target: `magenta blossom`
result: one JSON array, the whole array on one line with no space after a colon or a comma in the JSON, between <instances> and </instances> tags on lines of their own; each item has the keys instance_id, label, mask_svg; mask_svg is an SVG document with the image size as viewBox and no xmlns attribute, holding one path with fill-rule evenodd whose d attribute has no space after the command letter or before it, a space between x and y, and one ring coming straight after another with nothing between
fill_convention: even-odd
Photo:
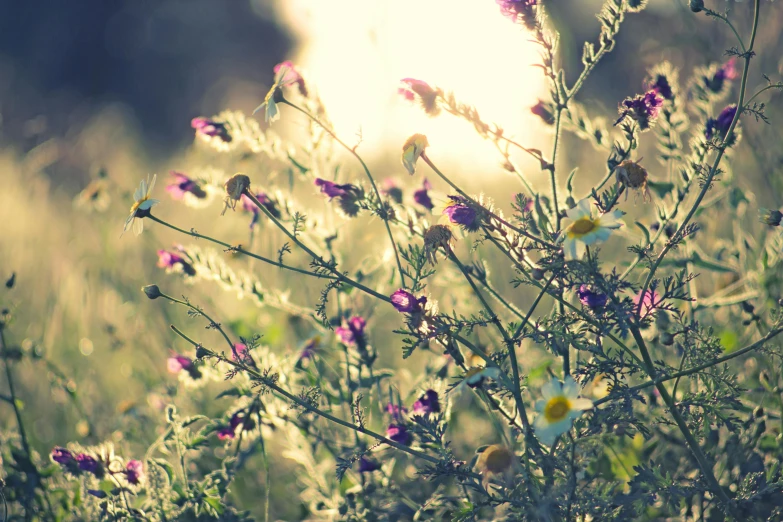
<instances>
[{"instance_id":1,"label":"magenta blossom","mask_svg":"<svg viewBox=\"0 0 783 522\"><path fill-rule=\"evenodd\" d=\"M51 459L56 462L63 465L67 465L71 464L75 461L72 452L62 447L54 447L51 453Z\"/></svg>"},{"instance_id":2,"label":"magenta blossom","mask_svg":"<svg viewBox=\"0 0 783 522\"><path fill-rule=\"evenodd\" d=\"M602 293L596 292L592 290L586 285L582 284L579 288L577 292L580 301L584 306L588 306L590 308L601 308L605 306L607 302L607 295Z\"/></svg>"},{"instance_id":3,"label":"magenta blossom","mask_svg":"<svg viewBox=\"0 0 783 522\"><path fill-rule=\"evenodd\" d=\"M296 84L301 95L306 97L308 94L304 79L297 69L291 61L285 61L274 66L274 73L277 74L284 72L284 76L279 79L281 85L286 85L294 83Z\"/></svg>"},{"instance_id":4,"label":"magenta blossom","mask_svg":"<svg viewBox=\"0 0 783 522\"><path fill-rule=\"evenodd\" d=\"M737 111L737 105L729 105L723 109L717 118L709 118L706 125L705 135L708 140L715 138L723 138L728 132Z\"/></svg>"},{"instance_id":5,"label":"magenta blossom","mask_svg":"<svg viewBox=\"0 0 783 522\"><path fill-rule=\"evenodd\" d=\"M424 297L416 298L413 294L403 289L399 289L390 296L391 303L397 311L403 313L417 313L422 311L422 307L426 304L428 298Z\"/></svg>"},{"instance_id":6,"label":"magenta blossom","mask_svg":"<svg viewBox=\"0 0 783 522\"><path fill-rule=\"evenodd\" d=\"M257 205L248 197L244 194L242 194L240 199L242 203L242 207L244 211L252 213L253 217L250 224L250 228L253 229L260 219L261 212ZM281 214L273 200L263 192L258 192L255 196L259 203L264 206L269 213L276 218L280 218Z\"/></svg>"},{"instance_id":7,"label":"magenta blossom","mask_svg":"<svg viewBox=\"0 0 783 522\"><path fill-rule=\"evenodd\" d=\"M727 80L729 81L737 79L739 77L739 73L736 67L736 58L733 57L720 67L717 70L712 77L705 77L704 79L705 87L714 93L718 93L722 91Z\"/></svg>"},{"instance_id":8,"label":"magenta blossom","mask_svg":"<svg viewBox=\"0 0 783 522\"><path fill-rule=\"evenodd\" d=\"M242 411L234 413L229 421L228 425L221 428L217 431L217 435L218 439L223 440L227 440L234 439L236 435L236 429L239 425L243 423L244 419L244 415Z\"/></svg>"},{"instance_id":9,"label":"magenta blossom","mask_svg":"<svg viewBox=\"0 0 783 522\"><path fill-rule=\"evenodd\" d=\"M169 270L175 270L180 267L184 273L192 277L196 273L195 269L186 259L175 252L165 250L160 248L157 252L158 258L157 266Z\"/></svg>"},{"instance_id":10,"label":"magenta blossom","mask_svg":"<svg viewBox=\"0 0 783 522\"><path fill-rule=\"evenodd\" d=\"M192 379L197 379L201 377L201 373L194 361L188 357L183 355L174 353L167 361L167 368L170 373L176 374L182 371L188 372Z\"/></svg>"},{"instance_id":11,"label":"magenta blossom","mask_svg":"<svg viewBox=\"0 0 783 522\"><path fill-rule=\"evenodd\" d=\"M223 123L211 120L201 117L191 119L191 126L195 129L198 134L209 137L218 137L225 142L231 142L232 138L225 124Z\"/></svg>"},{"instance_id":12,"label":"magenta blossom","mask_svg":"<svg viewBox=\"0 0 783 522\"><path fill-rule=\"evenodd\" d=\"M449 196L453 203L444 210L443 214L448 216L451 223L462 226L467 230L473 232L479 229L481 222L475 209L468 205L464 204L464 199L457 197Z\"/></svg>"},{"instance_id":13,"label":"magenta blossom","mask_svg":"<svg viewBox=\"0 0 783 522\"><path fill-rule=\"evenodd\" d=\"M358 471L361 473L372 472L380 469L381 467L379 463L373 459L370 459L362 456L359 460L359 464Z\"/></svg>"},{"instance_id":14,"label":"magenta blossom","mask_svg":"<svg viewBox=\"0 0 783 522\"><path fill-rule=\"evenodd\" d=\"M176 171L170 171L171 181L166 187L166 189L175 200L182 200L187 192L199 199L203 199L207 197L207 193L201 188L197 182L186 175Z\"/></svg>"},{"instance_id":15,"label":"magenta blossom","mask_svg":"<svg viewBox=\"0 0 783 522\"><path fill-rule=\"evenodd\" d=\"M392 423L388 427L386 431L386 436L393 441L403 445L408 446L413 442L413 436L407 429L404 425L400 424L396 424Z\"/></svg>"},{"instance_id":16,"label":"magenta blossom","mask_svg":"<svg viewBox=\"0 0 783 522\"><path fill-rule=\"evenodd\" d=\"M436 413L441 411L438 394L433 389L428 389L413 405L413 411L415 415L423 415L431 413Z\"/></svg>"},{"instance_id":17,"label":"magenta blossom","mask_svg":"<svg viewBox=\"0 0 783 522\"><path fill-rule=\"evenodd\" d=\"M359 316L353 316L347 321L343 322L342 326L336 328L335 333L341 343L347 346L355 346L358 344L364 344L364 333L366 325L365 319Z\"/></svg>"},{"instance_id":18,"label":"magenta blossom","mask_svg":"<svg viewBox=\"0 0 783 522\"><path fill-rule=\"evenodd\" d=\"M316 178L315 183L316 186L320 187L320 191L331 199L347 195L353 187L353 185L347 184L337 184L333 182L319 178Z\"/></svg>"},{"instance_id":19,"label":"magenta blossom","mask_svg":"<svg viewBox=\"0 0 783 522\"><path fill-rule=\"evenodd\" d=\"M502 14L514 22L520 22L530 29L535 28L536 21L534 9L538 2L537 0L495 0L500 8Z\"/></svg>"},{"instance_id":20,"label":"magenta blossom","mask_svg":"<svg viewBox=\"0 0 783 522\"><path fill-rule=\"evenodd\" d=\"M627 117L631 118L638 123L640 130L647 130L656 120L660 112L664 100L663 96L655 90L651 90L646 93L632 98L626 98L620 105L619 109L620 113L620 117L615 123L616 126Z\"/></svg>"},{"instance_id":21,"label":"magenta blossom","mask_svg":"<svg viewBox=\"0 0 783 522\"><path fill-rule=\"evenodd\" d=\"M143 470L143 465L141 461L137 460L130 460L126 465L124 472L126 476L127 482L133 485L137 485L140 484L144 475Z\"/></svg>"},{"instance_id":22,"label":"magenta blossom","mask_svg":"<svg viewBox=\"0 0 783 522\"><path fill-rule=\"evenodd\" d=\"M401 204L403 200L403 193L401 188L397 184L394 178L385 178L382 183L381 192L390 198L398 204Z\"/></svg>"},{"instance_id":23,"label":"magenta blossom","mask_svg":"<svg viewBox=\"0 0 783 522\"><path fill-rule=\"evenodd\" d=\"M426 178L423 181L423 185L421 189L416 190L413 194L413 198L415 202L430 211L435 207L427 191L433 188Z\"/></svg>"},{"instance_id":24,"label":"magenta blossom","mask_svg":"<svg viewBox=\"0 0 783 522\"><path fill-rule=\"evenodd\" d=\"M98 460L91 456L83 453L80 453L75 456L76 461L79 469L98 476L102 475L102 464Z\"/></svg>"},{"instance_id":25,"label":"magenta blossom","mask_svg":"<svg viewBox=\"0 0 783 522\"><path fill-rule=\"evenodd\" d=\"M388 403L386 407L386 412L393 418L395 422L399 422L402 418L402 416L408 413L408 409L403 406L398 405L393 403Z\"/></svg>"}]
</instances>

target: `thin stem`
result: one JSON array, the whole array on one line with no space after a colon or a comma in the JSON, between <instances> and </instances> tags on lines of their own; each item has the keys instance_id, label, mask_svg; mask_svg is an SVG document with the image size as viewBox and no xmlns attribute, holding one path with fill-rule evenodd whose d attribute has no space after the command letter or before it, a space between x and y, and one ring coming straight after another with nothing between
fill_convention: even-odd
<instances>
[{"instance_id":1,"label":"thin stem","mask_svg":"<svg viewBox=\"0 0 783 522\"><path fill-rule=\"evenodd\" d=\"M557 188L556 167L555 167L558 148L560 140L560 130L562 118L562 112L566 106L560 105L559 102L555 117L554 133L555 131L552 155L551 161L547 167L550 173L550 177L553 205L554 205L555 219L556 225L555 232L560 230L561 217L559 207Z\"/></svg>"},{"instance_id":2,"label":"thin stem","mask_svg":"<svg viewBox=\"0 0 783 522\"><path fill-rule=\"evenodd\" d=\"M5 324L0 324L0 352L3 358L6 376L8 381L10 396L10 402L13 408L17 422L20 437L25 453L27 460L32 463L31 456L31 450L20 411L18 407L17 399L12 372L10 366L9 358L5 352L7 346L4 333Z\"/></svg>"},{"instance_id":3,"label":"thin stem","mask_svg":"<svg viewBox=\"0 0 783 522\"><path fill-rule=\"evenodd\" d=\"M400 276L401 286L405 287L404 273L399 254L388 220L387 212L373 177L369 169L366 164L356 151L354 147L350 147L337 137L335 133L318 119L305 110L283 99L284 103L305 115L317 124L335 140L339 144L355 157L361 164L369 180L377 198L380 208L379 215L384 222L385 227L393 249Z\"/></svg>"},{"instance_id":4,"label":"thin stem","mask_svg":"<svg viewBox=\"0 0 783 522\"><path fill-rule=\"evenodd\" d=\"M337 278L329 275L316 273L281 263L250 252L238 246L234 246L219 240L199 233L193 230L189 231L182 229L167 222L151 214L146 216L152 220L180 233L199 239L204 239L208 241L222 246L231 250L278 267L284 269L317 278L336 280Z\"/></svg>"},{"instance_id":5,"label":"thin stem","mask_svg":"<svg viewBox=\"0 0 783 522\"><path fill-rule=\"evenodd\" d=\"M654 386L659 383L665 382L698 373L704 370L743 355L759 348L768 341L783 332L783 327L772 330L761 339L743 348L704 364L675 373L665 377L661 377L629 388L622 394L631 393ZM595 406L618 399L622 396L610 396L594 401Z\"/></svg>"},{"instance_id":6,"label":"thin stem","mask_svg":"<svg viewBox=\"0 0 783 522\"><path fill-rule=\"evenodd\" d=\"M743 111L747 79L758 26L760 0L755 0L754 7L754 17L750 42L744 57L745 62L741 82L739 99L734 117L726 133L723 137L715 160L696 200L673 237L675 240L668 242L653 264L640 293L643 297L659 266L668 252L676 245L679 238L698 209L707 192L711 187L713 179L727 147L727 143L733 132ZM640 316L644 299L640 299L637 307L636 316Z\"/></svg>"}]
</instances>

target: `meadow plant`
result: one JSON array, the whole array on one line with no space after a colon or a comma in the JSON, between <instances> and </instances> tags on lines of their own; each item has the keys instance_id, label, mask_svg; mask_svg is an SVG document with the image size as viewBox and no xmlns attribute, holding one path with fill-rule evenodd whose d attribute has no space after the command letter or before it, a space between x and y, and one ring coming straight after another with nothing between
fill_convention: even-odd
<instances>
[{"instance_id":1,"label":"meadow plant","mask_svg":"<svg viewBox=\"0 0 783 522\"><path fill-rule=\"evenodd\" d=\"M431 85L426 78L401 80L399 95L433 117L463 120L496 146L500 163L517 178L505 201L466 192L439 165L439 151L420 133L400 144L400 176L380 178L362 157L361 144L347 143L333 131L315 85L290 61L274 68L274 84L259 107L264 123L234 111L191 120L198 146L214 156L210 177L173 171L167 180L141 180L123 229L141 234L146 224L173 230L182 244L158 246L159 279L141 290L171 320L171 337L189 348L168 354L167 370L191 396L211 384L220 390L208 410L185 413L189 402L160 404L154 442L143 452L120 451L108 442L88 446L64 441L44 457L31 450L13 383L14 364L32 354L14 345L13 309L7 304L0 317L0 342L10 392L0 397L16 414L17 433L3 434L5 520L252 520L247 507L228 497L251 461L261 460L265 487L252 496L268 513L276 466L288 459L296 468L296 484L286 484L287 502L300 505L302 520L783 520L783 373L781 365L783 239L780 210L758 209L759 219L746 219L752 200L737 183L730 157L742 144L741 127L769 122L762 97L783 87L779 81L752 91L758 27L771 3L754 0L752 22L745 28L701 1L691 1L688 16L713 18L713 30L733 32L737 45L714 53L715 62L687 72L663 61L605 118L591 117L577 97L598 63L614 48L624 20L647 6L643 0L606 0L598 16L602 27L595 43L585 43L581 67L570 84L558 63L558 37L547 16L547 0L497 0L499 12L537 42L550 96L530 109L553 134L551 151L525 147L444 86ZM190 285L216 283L253 306L278 309L299 323L299 349L283 354L251 328L228 324L220 312L171 290L178 277ZM600 180L581 194L574 189L582 175L560 152L566 132L588 143L606 164ZM248 230L248 244L231 244L176 218L184 204ZM275 121L304 121L309 134L297 145L275 135ZM284 271L320 290L319 298L273 286ZM511 154L527 159L549 178L546 189L536 191ZM417 372L405 385L389 360L415 358ZM242 156L244 172L219 176L222 157ZM366 247L349 221L383 228ZM328 216L295 200L317 192ZM218 334L216 345L185 327L187 321ZM374 345L384 337L401 348L392 354L380 354ZM235 270L233 259L252 258L252 269ZM277 251L272 257L254 252L260 241ZM657 151L642 163L639 149ZM20 291L10 279L4 294ZM369 258L354 262L365 247Z\"/></svg>"}]
</instances>

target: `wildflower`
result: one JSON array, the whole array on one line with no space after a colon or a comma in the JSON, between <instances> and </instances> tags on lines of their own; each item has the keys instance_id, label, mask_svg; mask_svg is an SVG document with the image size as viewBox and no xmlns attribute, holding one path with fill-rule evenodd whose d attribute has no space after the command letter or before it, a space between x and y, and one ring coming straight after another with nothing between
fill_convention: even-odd
<instances>
[{"instance_id":1,"label":"wildflower","mask_svg":"<svg viewBox=\"0 0 783 522\"><path fill-rule=\"evenodd\" d=\"M191 120L191 127L196 130L196 133L208 138L217 137L227 143L232 141L232 137L229 132L227 126L223 123L201 117L196 117Z\"/></svg>"},{"instance_id":2,"label":"wildflower","mask_svg":"<svg viewBox=\"0 0 783 522\"><path fill-rule=\"evenodd\" d=\"M431 185L426 178L423 181L422 188L416 190L413 194L413 198L415 202L430 211L435 207L429 195L428 191L432 189Z\"/></svg>"},{"instance_id":3,"label":"wildflower","mask_svg":"<svg viewBox=\"0 0 783 522\"><path fill-rule=\"evenodd\" d=\"M393 441L403 445L408 446L413 443L413 436L407 429L404 425L400 424L396 424L392 423L388 427L386 431L386 437Z\"/></svg>"},{"instance_id":4,"label":"wildflower","mask_svg":"<svg viewBox=\"0 0 783 522\"><path fill-rule=\"evenodd\" d=\"M511 470L516 458L515 454L509 449L501 445L496 444L486 447L479 456L476 465L479 470L484 476L483 481L485 489L491 477L498 475L503 475Z\"/></svg>"},{"instance_id":5,"label":"wildflower","mask_svg":"<svg viewBox=\"0 0 783 522\"><path fill-rule=\"evenodd\" d=\"M131 460L126 464L124 472L126 476L127 482L133 485L136 485L140 484L144 476L143 469L143 465L141 461L137 460Z\"/></svg>"},{"instance_id":6,"label":"wildflower","mask_svg":"<svg viewBox=\"0 0 783 522\"><path fill-rule=\"evenodd\" d=\"M567 217L573 221L564 231L564 252L566 261L579 259L584 255L587 246L597 242L605 241L610 236L611 230L621 227L622 223L619 219L623 214L618 210L601 215L596 218L592 218L592 211L589 198L585 198L579 202L577 206L567 211Z\"/></svg>"},{"instance_id":7,"label":"wildflower","mask_svg":"<svg viewBox=\"0 0 783 522\"><path fill-rule=\"evenodd\" d=\"M134 203L130 209L130 213L124 225L123 234L131 225L135 235L140 235L143 230L143 223L142 219L150 215L150 209L160 201L150 198L157 176L153 176L151 184L142 179L140 186L134 193Z\"/></svg>"},{"instance_id":8,"label":"wildflower","mask_svg":"<svg viewBox=\"0 0 783 522\"><path fill-rule=\"evenodd\" d=\"M403 415L409 413L406 407L389 402L386 407L386 411L397 423L402 419Z\"/></svg>"},{"instance_id":9,"label":"wildflower","mask_svg":"<svg viewBox=\"0 0 783 522\"><path fill-rule=\"evenodd\" d=\"M440 95L442 95L442 91L432 87L424 81L411 78L406 78L401 80L403 86L398 89L398 93L407 100L412 101L418 96L424 110L428 115L433 116L437 115L439 111L437 100Z\"/></svg>"},{"instance_id":10,"label":"wildflower","mask_svg":"<svg viewBox=\"0 0 783 522\"><path fill-rule=\"evenodd\" d=\"M252 213L253 217L250 224L251 231L259 221L261 211L247 195L243 194L240 199L244 211ZM280 218L281 214L275 202L263 192L257 192L254 197L269 211L269 213L276 218Z\"/></svg>"},{"instance_id":11,"label":"wildflower","mask_svg":"<svg viewBox=\"0 0 783 522\"><path fill-rule=\"evenodd\" d=\"M413 405L413 413L417 415L423 415L431 413L437 413L441 411L438 394L433 389L428 389Z\"/></svg>"},{"instance_id":12,"label":"wildflower","mask_svg":"<svg viewBox=\"0 0 783 522\"><path fill-rule=\"evenodd\" d=\"M381 192L385 195L392 199L396 204L401 204L403 200L403 194L402 189L398 186L393 178L385 178L382 184Z\"/></svg>"},{"instance_id":13,"label":"wildflower","mask_svg":"<svg viewBox=\"0 0 783 522\"><path fill-rule=\"evenodd\" d=\"M662 300L659 294L653 290L649 289L645 291L643 297L641 292L637 294L633 297L633 301L635 308L640 310L640 318L644 318L655 310L655 309L660 307ZM639 306L641 300L641 309Z\"/></svg>"},{"instance_id":14,"label":"wildflower","mask_svg":"<svg viewBox=\"0 0 783 522\"><path fill-rule=\"evenodd\" d=\"M580 416L582 411L593 408L593 403L588 399L579 397L579 389L577 384L571 376L567 376L562 384L554 378L541 389L543 399L536 402L536 409L539 413L534 422L535 433L541 442L548 445L552 444L556 437L568 431L571 427L573 420Z\"/></svg>"},{"instance_id":15,"label":"wildflower","mask_svg":"<svg viewBox=\"0 0 783 522\"><path fill-rule=\"evenodd\" d=\"M463 199L458 197L450 196L453 202L451 205L444 209L443 214L447 215L452 224L460 225L470 232L474 232L478 230L481 224L481 220L478 215L477 211L472 207L463 203Z\"/></svg>"},{"instance_id":16,"label":"wildflower","mask_svg":"<svg viewBox=\"0 0 783 522\"><path fill-rule=\"evenodd\" d=\"M72 452L62 447L55 447L51 452L51 459L56 462L62 465L69 465L75 462L74 456Z\"/></svg>"},{"instance_id":17,"label":"wildflower","mask_svg":"<svg viewBox=\"0 0 783 522\"><path fill-rule=\"evenodd\" d=\"M701 12L704 8L704 1L702 0L690 0L689 5L690 8L692 12L696 13Z\"/></svg>"},{"instance_id":18,"label":"wildflower","mask_svg":"<svg viewBox=\"0 0 783 522\"><path fill-rule=\"evenodd\" d=\"M651 201L651 195L648 186L648 173L646 169L640 165L641 158L639 161L625 160L615 167L616 183L618 186L621 182L626 188L635 190L637 195L641 192L644 202ZM625 197L627 201L628 192L626 191Z\"/></svg>"},{"instance_id":19,"label":"wildflower","mask_svg":"<svg viewBox=\"0 0 783 522\"><path fill-rule=\"evenodd\" d=\"M230 440L235 438L236 434L236 428L242 424L244 420L243 412L240 411L233 414L229 420L229 424L220 428L217 432L217 436L219 440Z\"/></svg>"},{"instance_id":20,"label":"wildflower","mask_svg":"<svg viewBox=\"0 0 783 522\"><path fill-rule=\"evenodd\" d=\"M626 98L619 106L620 117L615 123L616 126L627 117L637 122L641 131L647 130L654 123L658 116L664 100L663 96L655 90L651 90L642 95L638 95L632 98Z\"/></svg>"},{"instance_id":21,"label":"wildflower","mask_svg":"<svg viewBox=\"0 0 783 522\"><path fill-rule=\"evenodd\" d=\"M537 103L531 108L531 112L535 115L539 117L545 124L549 125L553 125L555 122L554 109L552 104L539 99Z\"/></svg>"},{"instance_id":22,"label":"wildflower","mask_svg":"<svg viewBox=\"0 0 783 522\"><path fill-rule=\"evenodd\" d=\"M308 93L304 79L300 73L297 70L291 61L285 61L274 66L273 70L275 74L280 76L279 81L281 85L285 85L295 83L301 95L307 97Z\"/></svg>"},{"instance_id":23,"label":"wildflower","mask_svg":"<svg viewBox=\"0 0 783 522\"><path fill-rule=\"evenodd\" d=\"M335 333L341 343L347 346L355 346L358 342L363 344L363 338L366 325L365 319L359 316L353 316L347 321L343 322L342 326L335 328Z\"/></svg>"},{"instance_id":24,"label":"wildflower","mask_svg":"<svg viewBox=\"0 0 783 522\"><path fill-rule=\"evenodd\" d=\"M188 276L192 276L196 274L195 268L183 257L176 253L162 249L157 250L158 260L157 267L164 268L168 271L173 271L180 270Z\"/></svg>"},{"instance_id":25,"label":"wildflower","mask_svg":"<svg viewBox=\"0 0 783 522\"><path fill-rule=\"evenodd\" d=\"M720 93L723 89L727 80L730 81L738 78L739 74L736 68L736 58L733 57L717 69L711 77L704 77L705 87L714 93Z\"/></svg>"},{"instance_id":26,"label":"wildflower","mask_svg":"<svg viewBox=\"0 0 783 522\"><path fill-rule=\"evenodd\" d=\"M408 172L411 175L415 174L416 167L416 163L421 155L424 153L428 143L426 136L419 134L414 134L407 139L402 148L402 162Z\"/></svg>"},{"instance_id":27,"label":"wildflower","mask_svg":"<svg viewBox=\"0 0 783 522\"><path fill-rule=\"evenodd\" d=\"M498 367L490 367L488 368L480 366L476 366L469 369L466 373L461 383L471 388L476 388L481 387L484 382L489 378L496 380L500 373Z\"/></svg>"},{"instance_id":28,"label":"wildflower","mask_svg":"<svg viewBox=\"0 0 783 522\"><path fill-rule=\"evenodd\" d=\"M452 253L451 243L453 235L449 226L445 225L433 225L424 231L423 237L424 239L424 247L425 255L433 266L437 263L436 253L439 248L442 248L447 256Z\"/></svg>"},{"instance_id":29,"label":"wildflower","mask_svg":"<svg viewBox=\"0 0 783 522\"><path fill-rule=\"evenodd\" d=\"M347 184L337 184L333 182L319 178L315 178L315 185L319 187L322 194L325 194L331 200L337 197L343 196L349 193L353 185Z\"/></svg>"},{"instance_id":30,"label":"wildflower","mask_svg":"<svg viewBox=\"0 0 783 522\"><path fill-rule=\"evenodd\" d=\"M75 460L80 470L85 471L99 477L103 474L103 468L101 462L91 456L84 453L80 453L75 456Z\"/></svg>"},{"instance_id":31,"label":"wildflower","mask_svg":"<svg viewBox=\"0 0 783 522\"><path fill-rule=\"evenodd\" d=\"M708 140L715 138L724 138L728 132L737 111L737 105L729 105L721 111L717 118L709 118L706 125L705 135ZM731 143L733 139L726 138L727 143Z\"/></svg>"},{"instance_id":32,"label":"wildflower","mask_svg":"<svg viewBox=\"0 0 783 522\"><path fill-rule=\"evenodd\" d=\"M149 299L153 300L158 298L164 295L160 291L159 287L156 285L147 285L142 288L142 290Z\"/></svg>"},{"instance_id":33,"label":"wildflower","mask_svg":"<svg viewBox=\"0 0 783 522\"><path fill-rule=\"evenodd\" d=\"M180 354L174 353L167 361L167 368L170 373L176 374L182 371L185 371L195 380L201 377L201 373L194 361L188 357Z\"/></svg>"},{"instance_id":34,"label":"wildflower","mask_svg":"<svg viewBox=\"0 0 783 522\"><path fill-rule=\"evenodd\" d=\"M763 223L767 225L775 227L780 225L783 218L783 214L778 210L770 210L763 208L759 208L759 220Z\"/></svg>"},{"instance_id":35,"label":"wildflower","mask_svg":"<svg viewBox=\"0 0 783 522\"><path fill-rule=\"evenodd\" d=\"M224 186L226 193L224 200L225 205L221 215L224 215L228 207L235 211L237 202L240 201L241 197L245 191L249 189L250 183L249 177L243 174L236 174L225 182Z\"/></svg>"},{"instance_id":36,"label":"wildflower","mask_svg":"<svg viewBox=\"0 0 783 522\"><path fill-rule=\"evenodd\" d=\"M417 298L411 293L403 289L399 289L390 296L391 303L397 311L403 313L414 313L421 312L427 301L426 297Z\"/></svg>"},{"instance_id":37,"label":"wildflower","mask_svg":"<svg viewBox=\"0 0 783 522\"><path fill-rule=\"evenodd\" d=\"M373 459L367 458L363 456L359 460L359 464L358 471L361 473L372 472L381 469L381 465Z\"/></svg>"},{"instance_id":38,"label":"wildflower","mask_svg":"<svg viewBox=\"0 0 783 522\"><path fill-rule=\"evenodd\" d=\"M317 351L321 343L322 339L320 335L315 335L306 341L301 351L299 357L300 361L304 359L309 359L313 358Z\"/></svg>"},{"instance_id":39,"label":"wildflower","mask_svg":"<svg viewBox=\"0 0 783 522\"><path fill-rule=\"evenodd\" d=\"M581 303L590 308L603 308L606 304L608 298L606 294L604 294L592 291L586 284L582 284L579 288L577 293Z\"/></svg>"},{"instance_id":40,"label":"wildflower","mask_svg":"<svg viewBox=\"0 0 783 522\"><path fill-rule=\"evenodd\" d=\"M201 200L206 199L208 195L206 191L200 186L198 182L184 174L176 171L170 171L170 175L172 176L171 183L166 186L166 190L170 193L173 199L177 200L181 200L186 197L189 193L193 198Z\"/></svg>"},{"instance_id":41,"label":"wildflower","mask_svg":"<svg viewBox=\"0 0 783 522\"><path fill-rule=\"evenodd\" d=\"M648 88L657 93L664 99L670 101L674 99L674 92L669 79L666 75L660 73L655 75L655 79L648 83Z\"/></svg>"},{"instance_id":42,"label":"wildflower","mask_svg":"<svg viewBox=\"0 0 783 522\"><path fill-rule=\"evenodd\" d=\"M522 23L529 29L534 29L536 25L535 13L534 8L538 4L538 0L495 0L499 6L502 14L514 22Z\"/></svg>"}]
</instances>

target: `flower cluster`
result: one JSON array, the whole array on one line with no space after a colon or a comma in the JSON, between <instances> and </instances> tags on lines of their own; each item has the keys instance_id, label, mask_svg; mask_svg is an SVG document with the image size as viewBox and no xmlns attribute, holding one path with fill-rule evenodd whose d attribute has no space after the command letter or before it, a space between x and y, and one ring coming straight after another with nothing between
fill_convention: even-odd
<instances>
[{"instance_id":1,"label":"flower cluster","mask_svg":"<svg viewBox=\"0 0 783 522\"><path fill-rule=\"evenodd\" d=\"M665 98L656 88L640 95L630 98L626 98L620 105L618 110L621 115L615 123L615 126L621 123L624 119L629 118L637 123L640 130L643 131L650 129L658 117Z\"/></svg>"}]
</instances>

